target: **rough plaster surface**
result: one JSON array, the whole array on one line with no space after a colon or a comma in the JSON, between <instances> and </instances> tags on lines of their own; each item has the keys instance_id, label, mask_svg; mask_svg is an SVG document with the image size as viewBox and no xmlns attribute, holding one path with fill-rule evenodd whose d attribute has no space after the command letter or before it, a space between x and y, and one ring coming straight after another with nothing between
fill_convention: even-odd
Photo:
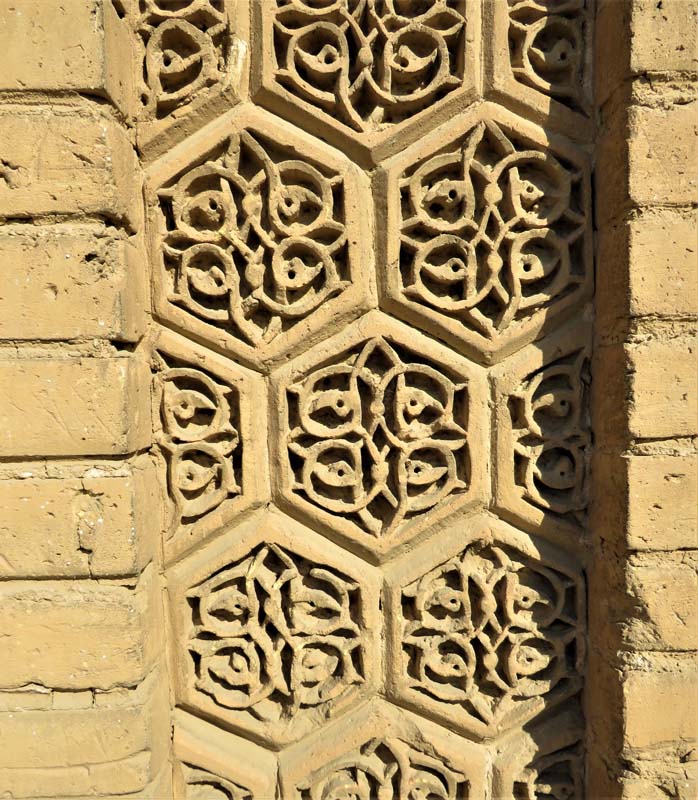
<instances>
[{"instance_id":1,"label":"rough plaster surface","mask_svg":"<svg viewBox=\"0 0 698 800\"><path fill-rule=\"evenodd\" d=\"M697 790L696 376L697 13L687 0L64 0L0 0L0 421L2 428L0 551L0 797L17 799L288 800L690 800Z\"/></svg>"}]
</instances>

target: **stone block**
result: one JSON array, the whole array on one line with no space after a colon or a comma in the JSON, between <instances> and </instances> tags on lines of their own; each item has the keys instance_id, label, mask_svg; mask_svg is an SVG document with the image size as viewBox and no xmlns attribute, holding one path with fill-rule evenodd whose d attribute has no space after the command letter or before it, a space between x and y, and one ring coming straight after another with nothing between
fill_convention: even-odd
<instances>
[{"instance_id":1,"label":"stone block","mask_svg":"<svg viewBox=\"0 0 698 800\"><path fill-rule=\"evenodd\" d=\"M137 251L133 241L101 225L78 225L61 224L52 226L10 225L0 230L0 249L5 255L7 267L0 272L0 303L4 311L0 318L0 339L65 340L84 338L105 338L123 341L135 341L142 331L144 320L142 268L136 263Z\"/></svg>"},{"instance_id":2,"label":"stone block","mask_svg":"<svg viewBox=\"0 0 698 800\"><path fill-rule=\"evenodd\" d=\"M157 496L153 476L144 464L137 468L126 463L116 475L92 470L99 476L79 478L71 477L57 478L35 477L0 481L0 497L4 512L0 522L0 578L125 576L137 574L152 556L156 545L158 531Z\"/></svg>"},{"instance_id":3,"label":"stone block","mask_svg":"<svg viewBox=\"0 0 698 800\"><path fill-rule=\"evenodd\" d=\"M643 550L668 550L698 547L698 456L655 455L630 457L627 466L628 500L627 536L629 548Z\"/></svg>"},{"instance_id":4,"label":"stone block","mask_svg":"<svg viewBox=\"0 0 698 800\"><path fill-rule=\"evenodd\" d=\"M698 69L698 51L696 44L698 37L698 6L690 0L634 0L631 4L630 35L631 46L630 57L630 68L633 73L691 71ZM616 5L623 5L616 0Z\"/></svg>"},{"instance_id":5,"label":"stone block","mask_svg":"<svg viewBox=\"0 0 698 800\"><path fill-rule=\"evenodd\" d=\"M132 90L132 64L130 60L128 30L120 19L111 0L64 0L60 3L43 0L0 0L0 38L4 44L0 51L0 90L67 90L107 97L122 107Z\"/></svg>"},{"instance_id":6,"label":"stone block","mask_svg":"<svg viewBox=\"0 0 698 800\"><path fill-rule=\"evenodd\" d=\"M4 455L10 457L100 455L117 455L133 452L149 443L149 375L146 365L135 356L125 355L118 357L58 357L27 359L0 359L0 385L4 386L0 400L0 424L4 432Z\"/></svg>"},{"instance_id":7,"label":"stone block","mask_svg":"<svg viewBox=\"0 0 698 800\"><path fill-rule=\"evenodd\" d=\"M106 689L120 685L132 685L141 680L149 670L159 647L160 636L154 625L156 620L155 585L147 571L135 589L109 582L76 581L69 583L58 581L27 582L7 581L0 584L0 628L3 632L5 653L0 679L1 687L11 689L34 683L49 687L77 690L92 688Z\"/></svg>"},{"instance_id":8,"label":"stone block","mask_svg":"<svg viewBox=\"0 0 698 800\"><path fill-rule=\"evenodd\" d=\"M6 105L0 109L0 216L16 219L58 214L98 216L138 227L142 212L139 191L139 170L134 151L123 129L110 115L93 108L73 108L43 105L32 106Z\"/></svg>"},{"instance_id":9,"label":"stone block","mask_svg":"<svg viewBox=\"0 0 698 800\"><path fill-rule=\"evenodd\" d=\"M698 371L696 361L696 336L681 336L670 340L655 339L627 346L628 367L631 377L631 401L628 413L630 435L635 438L671 438L698 434Z\"/></svg>"}]
</instances>

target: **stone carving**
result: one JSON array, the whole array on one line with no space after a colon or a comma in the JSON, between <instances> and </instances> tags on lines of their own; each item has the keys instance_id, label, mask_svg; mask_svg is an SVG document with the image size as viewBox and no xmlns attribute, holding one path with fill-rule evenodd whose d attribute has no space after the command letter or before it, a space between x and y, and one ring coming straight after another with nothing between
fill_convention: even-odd
<instances>
[{"instance_id":1,"label":"stone carving","mask_svg":"<svg viewBox=\"0 0 698 800\"><path fill-rule=\"evenodd\" d=\"M442 151L403 169L393 186L391 202L400 219L400 232L389 245L388 264L398 263L387 277L389 294L454 340L488 353L529 325L534 330L549 312L569 302L590 277L588 261L588 197L585 170L518 134L506 133L503 127L488 119L477 123L465 135Z\"/></svg>"},{"instance_id":2,"label":"stone carving","mask_svg":"<svg viewBox=\"0 0 698 800\"><path fill-rule=\"evenodd\" d=\"M579 619L580 588L578 581L558 569L536 561L513 548L482 539L472 542L463 551L401 588L398 634L403 654L402 671L398 683L413 697L426 697L445 715L476 731L499 730L520 712L530 716L526 707L533 698L546 699L559 688L575 687L579 681L579 664L582 654L583 620Z\"/></svg>"},{"instance_id":3,"label":"stone carving","mask_svg":"<svg viewBox=\"0 0 698 800\"><path fill-rule=\"evenodd\" d=\"M537 758L526 768L520 777L514 784L513 794L514 800L584 800L584 758L581 743Z\"/></svg>"},{"instance_id":4,"label":"stone carving","mask_svg":"<svg viewBox=\"0 0 698 800\"><path fill-rule=\"evenodd\" d=\"M585 41L587 30L587 0L509 0L509 44L512 69L516 80L553 97L576 110L588 111L587 99L584 94L585 76Z\"/></svg>"},{"instance_id":5,"label":"stone carving","mask_svg":"<svg viewBox=\"0 0 698 800\"><path fill-rule=\"evenodd\" d=\"M404 120L428 108L463 83L465 66L466 20L466 0L368 0L313 3L306 0L276 0L273 24L274 79L292 95L321 110L354 131L367 133Z\"/></svg>"},{"instance_id":6,"label":"stone carving","mask_svg":"<svg viewBox=\"0 0 698 800\"><path fill-rule=\"evenodd\" d=\"M142 65L143 85L140 99L145 115L157 119L165 117L178 108L190 102L198 92L221 82L226 74L230 48L230 32L225 5L228 0L139 0L138 7L133 14L133 24L142 49Z\"/></svg>"},{"instance_id":7,"label":"stone carving","mask_svg":"<svg viewBox=\"0 0 698 800\"><path fill-rule=\"evenodd\" d=\"M360 531L377 538L389 536L413 518L436 508L450 497L468 490L470 479L470 458L468 442L468 391L465 383L442 367L379 335L353 346L287 387L288 412L287 455L292 477L292 492L322 510L352 522Z\"/></svg>"},{"instance_id":8,"label":"stone carving","mask_svg":"<svg viewBox=\"0 0 698 800\"><path fill-rule=\"evenodd\" d=\"M220 506L225 500L241 493L242 445L239 433L239 400L236 388L205 371L158 351L155 356L156 366L155 381L161 430L157 438L159 446L167 462L168 493L176 509L178 522L192 522Z\"/></svg>"},{"instance_id":9,"label":"stone carving","mask_svg":"<svg viewBox=\"0 0 698 800\"><path fill-rule=\"evenodd\" d=\"M590 452L590 433L588 419L588 398L589 366L587 353L582 349L557 360L526 376L508 402L513 432L514 480L525 500L545 510L577 516L584 511L588 502L588 476Z\"/></svg>"},{"instance_id":10,"label":"stone carving","mask_svg":"<svg viewBox=\"0 0 698 800\"><path fill-rule=\"evenodd\" d=\"M186 791L185 800L254 800L253 795L249 790L229 781L213 775L201 769L185 765L185 771Z\"/></svg>"},{"instance_id":11,"label":"stone carving","mask_svg":"<svg viewBox=\"0 0 698 800\"><path fill-rule=\"evenodd\" d=\"M247 557L221 569L187 593L191 614L191 628L186 647L191 656L192 680L196 689L210 696L219 707L247 712L260 720L290 720L300 709L328 704L353 685L363 682L366 653L366 635L361 626L362 591L356 583L336 569L311 562L275 544L257 546Z\"/></svg>"},{"instance_id":12,"label":"stone carving","mask_svg":"<svg viewBox=\"0 0 698 800\"><path fill-rule=\"evenodd\" d=\"M161 290L164 301L185 311L188 320L194 318L210 338L219 341L221 331L256 354L271 344L284 344L295 325L305 326L312 315L350 287L352 279L358 279L353 246L348 242L345 176L332 167L285 150L270 138L248 128L228 136L157 192L164 229L160 243L160 257L166 277Z\"/></svg>"},{"instance_id":13,"label":"stone carving","mask_svg":"<svg viewBox=\"0 0 698 800\"><path fill-rule=\"evenodd\" d=\"M469 796L469 781L465 774L453 770L437 757L419 750L397 737L370 739L355 752L349 753L310 773L306 781L296 785L295 796L300 800L326 800L350 797L365 800L378 800L390 798L396 800L417 800L421 798L437 798L441 800L461 800Z\"/></svg>"}]
</instances>

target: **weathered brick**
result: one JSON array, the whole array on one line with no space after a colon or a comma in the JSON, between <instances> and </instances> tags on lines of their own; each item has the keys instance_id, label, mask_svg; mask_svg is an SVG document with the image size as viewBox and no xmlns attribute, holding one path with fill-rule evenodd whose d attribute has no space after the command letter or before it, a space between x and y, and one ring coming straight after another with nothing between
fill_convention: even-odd
<instances>
[{"instance_id":1,"label":"weathered brick","mask_svg":"<svg viewBox=\"0 0 698 800\"><path fill-rule=\"evenodd\" d=\"M111 0L63 0L59 3L42 0L0 0L0 38L4 44L0 51L0 90L69 90L109 97L123 107L132 92L132 69L128 59L130 43L126 25L118 17Z\"/></svg>"},{"instance_id":2,"label":"weathered brick","mask_svg":"<svg viewBox=\"0 0 698 800\"><path fill-rule=\"evenodd\" d=\"M3 454L12 457L35 456L114 455L133 452L149 443L149 373L145 364L135 356L124 355L120 357L58 357L29 359L25 358L0 360L0 385L4 388L0 398L0 425L3 431Z\"/></svg>"},{"instance_id":3,"label":"weathered brick","mask_svg":"<svg viewBox=\"0 0 698 800\"><path fill-rule=\"evenodd\" d=\"M628 496L627 540L629 548L645 550L667 550L698 547L698 456L692 455L687 456L649 455L628 458L627 466Z\"/></svg>"},{"instance_id":4,"label":"weathered brick","mask_svg":"<svg viewBox=\"0 0 698 800\"><path fill-rule=\"evenodd\" d=\"M69 108L57 106L17 106L7 105L0 108L0 216L16 219L57 214L98 216L139 226L142 213L139 194L140 176L135 154L123 128L107 113L95 108Z\"/></svg>"},{"instance_id":5,"label":"weathered brick","mask_svg":"<svg viewBox=\"0 0 698 800\"><path fill-rule=\"evenodd\" d=\"M6 267L0 271L0 300L3 310L0 320L0 339L63 340L86 338L104 338L134 342L142 332L145 319L144 308L142 270L133 241L100 225L76 225L64 224L51 226L9 225L0 229L0 248L6 260Z\"/></svg>"},{"instance_id":6,"label":"weathered brick","mask_svg":"<svg viewBox=\"0 0 698 800\"><path fill-rule=\"evenodd\" d=\"M57 581L26 582L8 581L0 584L0 629L3 633L4 656L0 684L4 688L15 688L30 684L38 684L49 687L78 690L93 688L107 689L119 685L133 685L142 679L149 670L158 651L160 636L156 627L157 611L156 590L153 579L147 570L135 589L109 582L77 581L68 583Z\"/></svg>"},{"instance_id":7,"label":"weathered brick","mask_svg":"<svg viewBox=\"0 0 698 800\"><path fill-rule=\"evenodd\" d=\"M627 345L628 367L631 374L632 399L628 411L630 435L636 438L670 438L698 434L698 371L696 367L696 336L683 336L666 341L654 339L640 344Z\"/></svg>"},{"instance_id":8,"label":"weathered brick","mask_svg":"<svg viewBox=\"0 0 698 800\"><path fill-rule=\"evenodd\" d=\"M0 497L4 512L0 521L0 578L54 577L124 576L137 574L152 556L157 538L157 493L154 486L154 474L144 466L137 468L125 463L120 474L81 478L31 478L0 481Z\"/></svg>"},{"instance_id":9,"label":"weathered brick","mask_svg":"<svg viewBox=\"0 0 698 800\"><path fill-rule=\"evenodd\" d=\"M633 646L643 650L687 650L698 649L698 580L696 555L694 551L681 553L646 553L630 557L627 569L629 591L641 613L627 622L626 639Z\"/></svg>"}]
</instances>

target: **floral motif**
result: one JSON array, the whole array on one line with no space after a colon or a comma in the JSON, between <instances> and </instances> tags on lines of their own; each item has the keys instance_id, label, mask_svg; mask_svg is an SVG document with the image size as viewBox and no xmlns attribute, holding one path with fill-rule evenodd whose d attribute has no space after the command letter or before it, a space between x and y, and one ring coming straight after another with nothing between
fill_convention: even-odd
<instances>
[{"instance_id":1,"label":"floral motif","mask_svg":"<svg viewBox=\"0 0 698 800\"><path fill-rule=\"evenodd\" d=\"M584 766L584 758L581 744L577 744L537 758L526 768L521 776L514 784L514 800L581 800L585 797L583 780Z\"/></svg>"},{"instance_id":2,"label":"floral motif","mask_svg":"<svg viewBox=\"0 0 698 800\"><path fill-rule=\"evenodd\" d=\"M366 656L366 635L361 628L361 591L357 584L336 570L312 563L273 544L259 546L247 557L217 572L187 594L192 612L192 627L187 647L191 656L194 686L224 708L247 711L262 720L290 719L300 708L320 706L338 697L349 687L364 681L363 662Z\"/></svg>"},{"instance_id":3,"label":"floral motif","mask_svg":"<svg viewBox=\"0 0 698 800\"><path fill-rule=\"evenodd\" d=\"M176 109L190 102L197 93L224 80L228 62L231 36L225 8L226 0L139 0L138 9L132 17L137 38L141 44L143 64L143 82L141 101L145 114L157 118L165 117ZM124 14L124 8L130 0L117 0L116 5Z\"/></svg>"},{"instance_id":4,"label":"floral motif","mask_svg":"<svg viewBox=\"0 0 698 800\"><path fill-rule=\"evenodd\" d=\"M507 547L476 541L461 553L402 589L402 638L404 678L408 687L441 703L460 706L470 715L488 725L510 711L517 701L547 695L566 680L577 677L581 650L576 581L553 568L537 563Z\"/></svg>"},{"instance_id":5,"label":"floral motif","mask_svg":"<svg viewBox=\"0 0 698 800\"><path fill-rule=\"evenodd\" d=\"M180 521L189 522L197 519L219 506L225 500L240 493L240 481L242 446L239 435L237 393L235 389L201 370L177 362L160 353L156 356L159 370L155 379L158 393L161 429L158 442L168 464L168 488Z\"/></svg>"},{"instance_id":6,"label":"floral motif","mask_svg":"<svg viewBox=\"0 0 698 800\"><path fill-rule=\"evenodd\" d=\"M587 0L509 0L509 42L512 67L516 79L522 83L537 89L578 110L588 112L587 99L584 94L585 64L585 39L587 31Z\"/></svg>"},{"instance_id":7,"label":"floral motif","mask_svg":"<svg viewBox=\"0 0 698 800\"><path fill-rule=\"evenodd\" d=\"M468 796L468 781L465 775L450 768L437 757L421 752L398 738L376 738L368 741L354 753L350 753L311 773L307 781L296 787L296 797L303 800L387 800L461 800Z\"/></svg>"},{"instance_id":8,"label":"floral motif","mask_svg":"<svg viewBox=\"0 0 698 800\"><path fill-rule=\"evenodd\" d=\"M230 781L218 777L198 768L187 766L185 768L186 792L186 800L253 800L253 796L250 791Z\"/></svg>"},{"instance_id":9,"label":"floral motif","mask_svg":"<svg viewBox=\"0 0 698 800\"><path fill-rule=\"evenodd\" d=\"M251 346L260 346L270 343L350 285L350 260L344 221L343 178L320 165L286 155L278 146L248 130L232 136L202 163L186 170L172 185L159 191L160 202L167 229L161 243L169 290L169 301L207 323L222 329Z\"/></svg>"},{"instance_id":10,"label":"floral motif","mask_svg":"<svg viewBox=\"0 0 698 800\"><path fill-rule=\"evenodd\" d=\"M509 404L515 436L514 453L514 477L526 500L544 509L561 514L580 514L588 504L588 478L590 447L590 435L587 406L588 400L589 366L585 351L579 351L552 363L528 376L518 391L510 397Z\"/></svg>"},{"instance_id":11,"label":"floral motif","mask_svg":"<svg viewBox=\"0 0 698 800\"><path fill-rule=\"evenodd\" d=\"M431 311L450 324L472 331L488 340L496 340L510 327L563 299L584 282L587 268L584 245L587 229L584 174L570 163L534 146L515 144L495 122L483 121L476 125L456 147L432 157L407 171L400 180L401 232L399 256L399 291L409 300Z\"/></svg>"},{"instance_id":12,"label":"floral motif","mask_svg":"<svg viewBox=\"0 0 698 800\"><path fill-rule=\"evenodd\" d=\"M376 537L387 536L412 517L436 507L452 494L467 490L469 478L469 451L466 431L468 415L466 386L442 371L382 338L374 338L350 350L340 360L321 367L288 388L289 404L288 453L295 482L294 491L325 511L349 518L365 532Z\"/></svg>"},{"instance_id":13,"label":"floral motif","mask_svg":"<svg viewBox=\"0 0 698 800\"><path fill-rule=\"evenodd\" d=\"M290 92L358 132L370 131L402 121L429 107L463 83L466 33L465 0L325 0L319 3L308 0L277 0L273 36L276 61L275 79Z\"/></svg>"}]
</instances>

